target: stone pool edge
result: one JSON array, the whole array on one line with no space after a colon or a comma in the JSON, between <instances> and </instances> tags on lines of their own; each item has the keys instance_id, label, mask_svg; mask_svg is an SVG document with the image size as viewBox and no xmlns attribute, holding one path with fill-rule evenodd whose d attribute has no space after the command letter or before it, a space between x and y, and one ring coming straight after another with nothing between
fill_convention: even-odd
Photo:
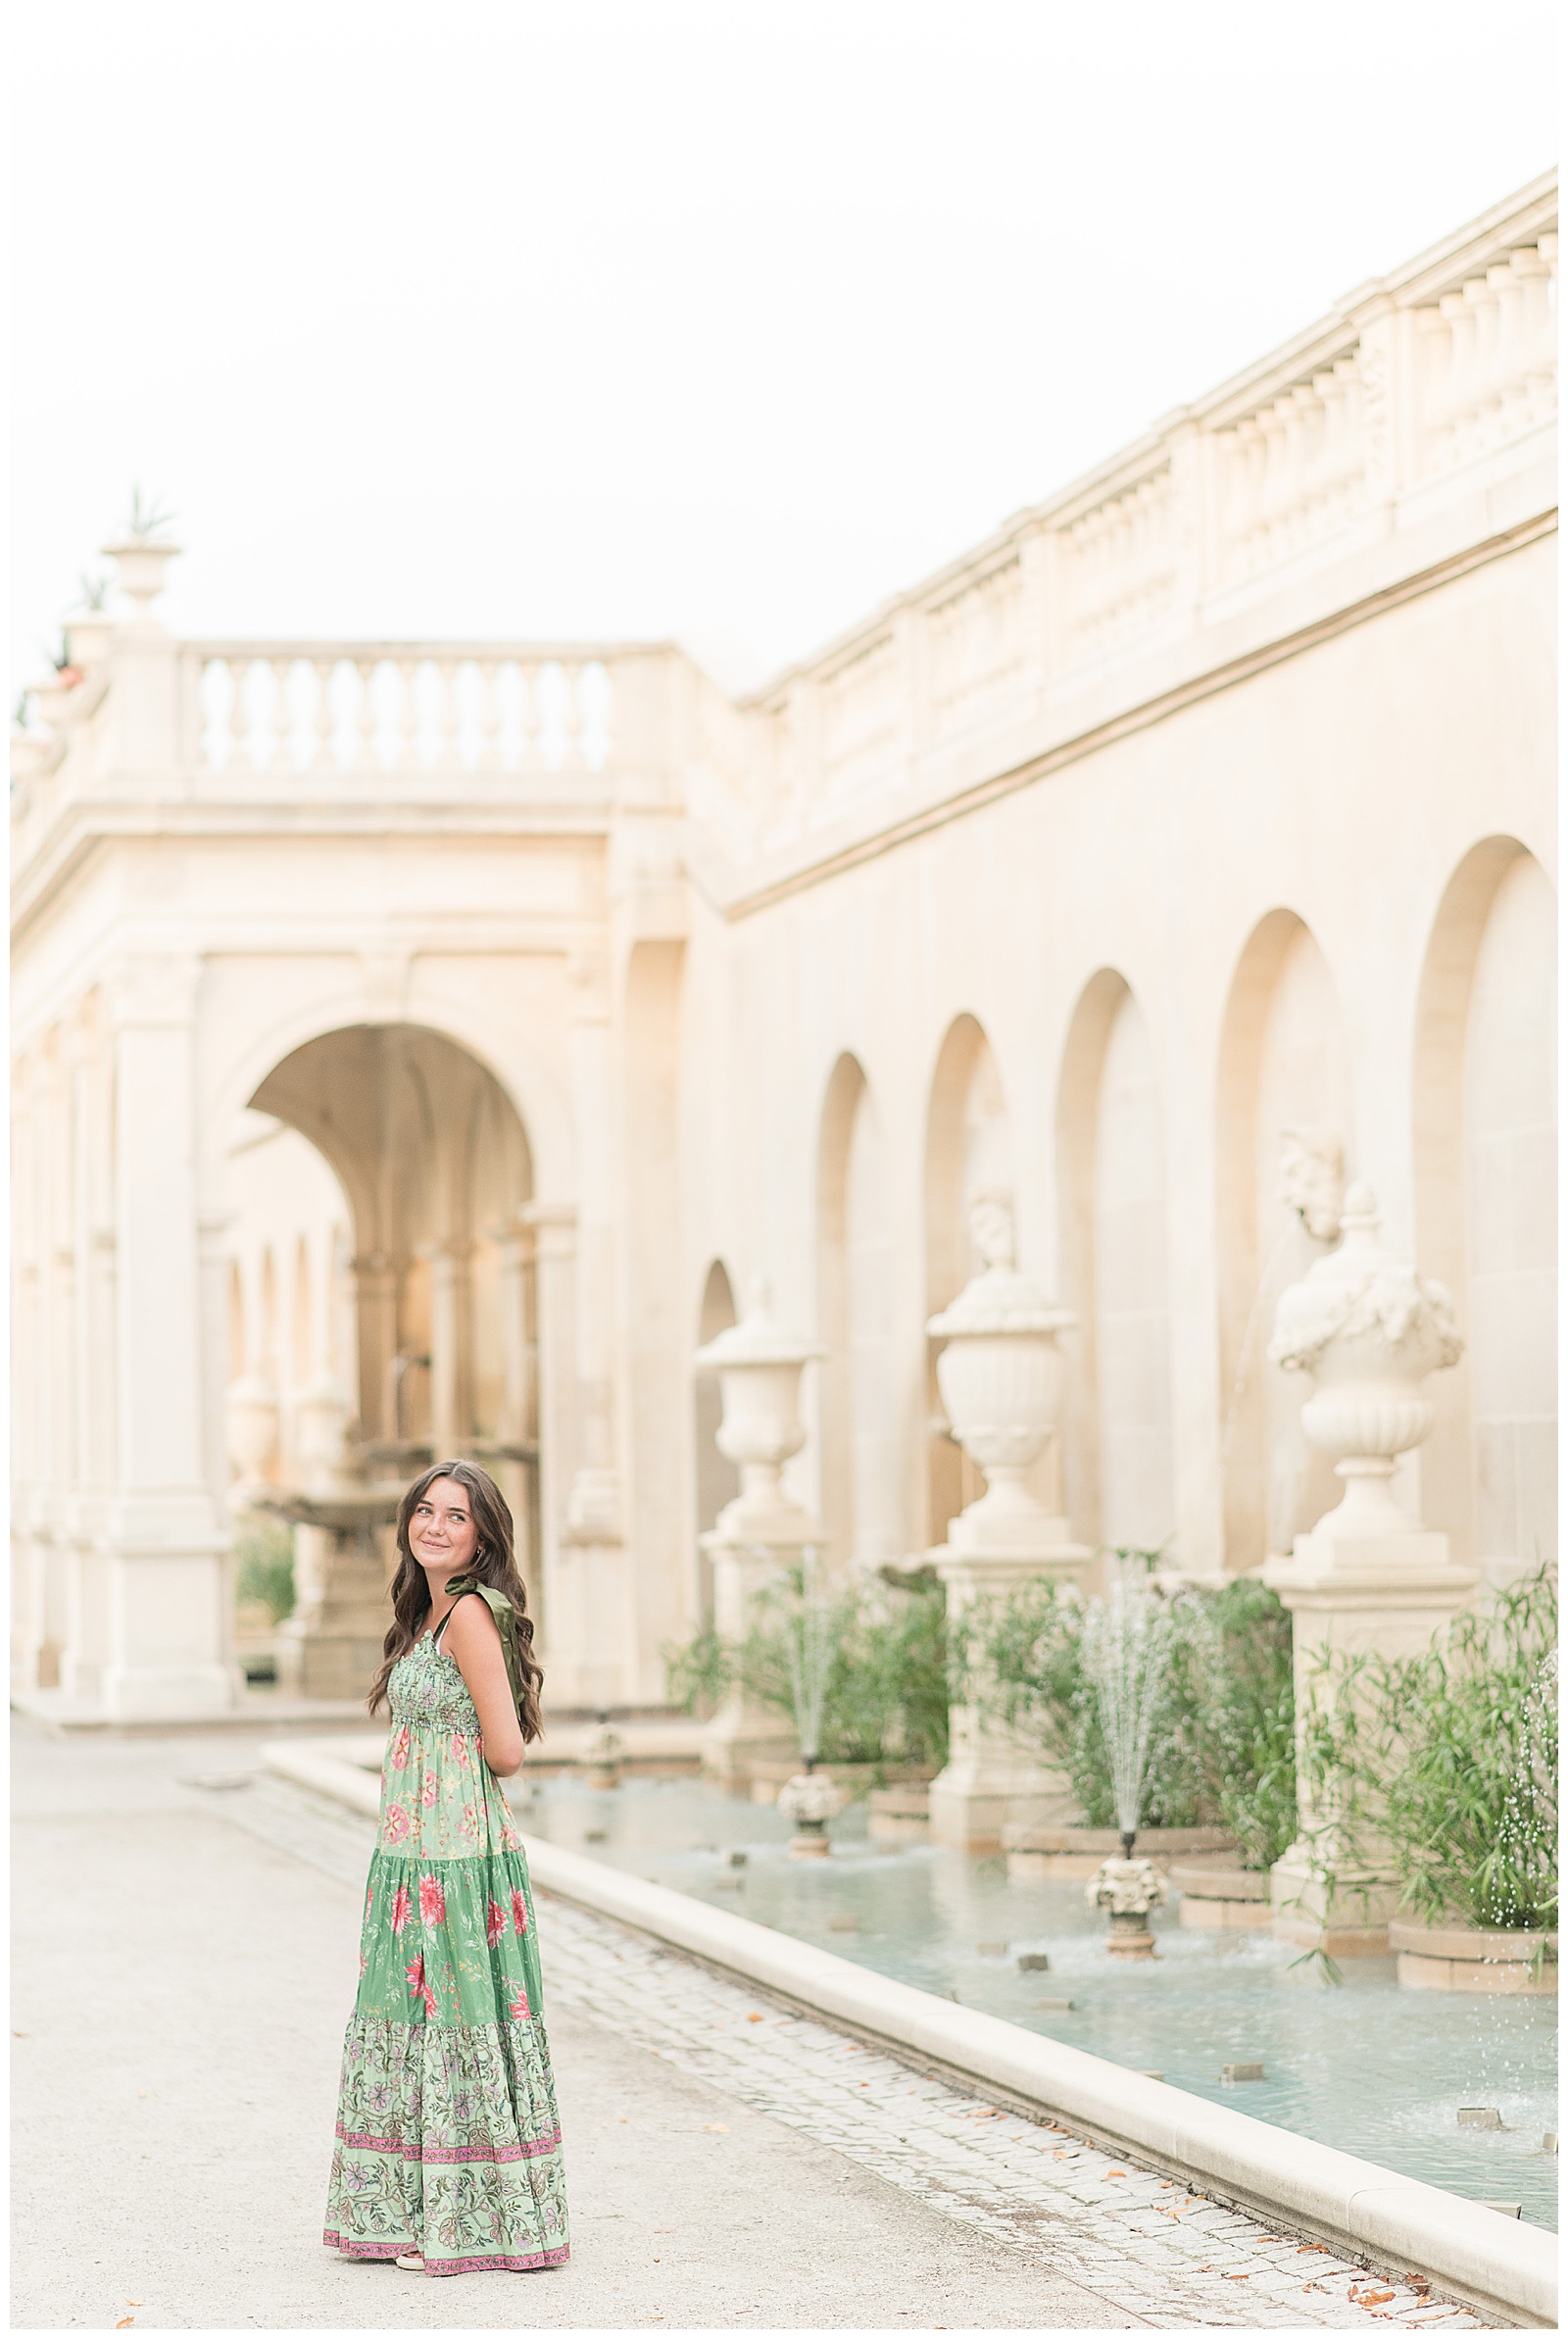
<instances>
[{"instance_id":1,"label":"stone pool edge","mask_svg":"<svg viewBox=\"0 0 1568 2339\"><path fill-rule=\"evenodd\" d=\"M998 2017L951 2003L781 1932L525 1834L522 1840L536 1887L600 1914L972 2086L976 2081L1027 2112L1052 2115L1250 2211L1282 2215L1304 2232L1399 2268L1430 2275L1469 2305L1553 2329L1557 2324L1557 2237L1451 2194L1032 2032ZM277 1741L262 1749L267 1767L306 1788L373 1816L379 1809L379 1783L332 1742Z\"/></svg>"}]
</instances>

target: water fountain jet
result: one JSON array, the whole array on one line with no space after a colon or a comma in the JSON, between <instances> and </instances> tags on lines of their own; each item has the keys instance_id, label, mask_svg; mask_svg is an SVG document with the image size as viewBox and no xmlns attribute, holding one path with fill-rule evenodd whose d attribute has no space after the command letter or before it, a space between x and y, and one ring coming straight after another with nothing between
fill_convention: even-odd
<instances>
[{"instance_id":1,"label":"water fountain jet","mask_svg":"<svg viewBox=\"0 0 1568 2339\"><path fill-rule=\"evenodd\" d=\"M1123 1563L1116 1566L1106 1597L1091 1602L1082 1642L1084 1669L1090 1681L1109 1757L1122 1855L1105 1860L1086 1888L1089 1905L1108 1912L1107 1953L1121 1959L1150 1959L1156 1953L1149 1913L1167 1899L1166 1881L1149 1861L1133 1857L1151 1765L1167 1702L1174 1635L1172 1613Z\"/></svg>"}]
</instances>

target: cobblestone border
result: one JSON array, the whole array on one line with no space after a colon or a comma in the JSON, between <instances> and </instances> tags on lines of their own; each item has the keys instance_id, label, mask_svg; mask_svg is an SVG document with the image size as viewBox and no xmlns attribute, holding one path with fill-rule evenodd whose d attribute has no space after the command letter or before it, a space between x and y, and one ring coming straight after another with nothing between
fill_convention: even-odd
<instances>
[{"instance_id":1,"label":"cobblestone border","mask_svg":"<svg viewBox=\"0 0 1568 2339\"><path fill-rule=\"evenodd\" d=\"M1500 2217L1486 2208L991 2016L951 2003L694 1899L525 1835L527 1858L536 1887L617 1921L850 2030L928 2071L988 2095L1031 2118L1064 2119L1098 2144L1136 2153L1146 2164L1254 2215L1287 2219L1293 2227L1381 2264L1435 2277L1454 2296L1508 2322L1557 2328L1557 2239L1550 2233ZM364 1813L378 1810L378 1783L330 1746L282 1741L263 1751L272 1770Z\"/></svg>"}]
</instances>

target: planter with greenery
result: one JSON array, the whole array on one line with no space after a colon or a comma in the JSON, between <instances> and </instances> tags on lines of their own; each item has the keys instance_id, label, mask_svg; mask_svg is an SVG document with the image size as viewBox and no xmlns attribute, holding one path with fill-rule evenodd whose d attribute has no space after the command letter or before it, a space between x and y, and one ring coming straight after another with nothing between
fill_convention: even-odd
<instances>
[{"instance_id":1,"label":"planter with greenery","mask_svg":"<svg viewBox=\"0 0 1568 2339\"><path fill-rule=\"evenodd\" d=\"M1309 1784L1332 1818L1336 1849L1398 1882L1402 1921L1390 1928L1401 1961L1428 1956L1438 1964L1535 1967L1538 1987L1555 1985L1557 1903L1557 1595L1554 1573L1545 1568L1498 1596L1486 1614L1461 1614L1424 1655L1396 1660L1361 1655L1324 1659L1310 1684L1301 1754ZM1500 1974L1497 1982L1401 1970L1400 1978L1417 1986L1522 1986Z\"/></svg>"},{"instance_id":2,"label":"planter with greenery","mask_svg":"<svg viewBox=\"0 0 1568 2339\"><path fill-rule=\"evenodd\" d=\"M235 1540L235 1652L249 1678L270 1678L275 1675L275 1627L294 1610L296 1595L292 1530L280 1522L252 1518L241 1526Z\"/></svg>"},{"instance_id":3,"label":"planter with greenery","mask_svg":"<svg viewBox=\"0 0 1568 2339\"><path fill-rule=\"evenodd\" d=\"M915 1577L906 1589L878 1578L857 1580L826 1596L825 1620L828 1648L817 1755L822 1767L858 1775L869 1785L938 1767L946 1761L949 1700L945 1605L940 1586ZM684 1645L667 1644L662 1652L670 1697L688 1711L711 1711L730 1687L739 1683L760 1705L795 1717L804 1637L808 1626L801 1571L793 1568L762 1588L753 1605L750 1630L740 1642L727 1641L710 1628Z\"/></svg>"},{"instance_id":4,"label":"planter with greenery","mask_svg":"<svg viewBox=\"0 0 1568 2339\"><path fill-rule=\"evenodd\" d=\"M1254 1579L1239 1579L1216 1593L1181 1589L1170 1598L1169 1666L1152 1734L1142 1806L1141 1831L1222 1828L1238 1850L1243 1868L1265 1870L1292 1840L1297 1819L1291 1623L1277 1597ZM1083 1663L1087 1605L1076 1592L1040 1579L966 1617L956 1661L990 1682L995 1718L1071 1777L1086 1829L1104 1830L1117 1824L1111 1767L1100 1708ZM1118 1560L1152 1564L1157 1554L1120 1552Z\"/></svg>"}]
</instances>

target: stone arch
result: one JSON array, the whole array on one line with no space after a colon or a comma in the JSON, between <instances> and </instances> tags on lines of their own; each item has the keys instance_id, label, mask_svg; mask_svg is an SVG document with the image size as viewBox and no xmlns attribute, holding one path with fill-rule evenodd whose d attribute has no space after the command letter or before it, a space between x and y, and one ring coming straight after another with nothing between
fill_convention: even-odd
<instances>
[{"instance_id":1,"label":"stone arch","mask_svg":"<svg viewBox=\"0 0 1568 2339\"><path fill-rule=\"evenodd\" d=\"M895 1420L892 1347L892 1268L883 1143L875 1103L862 1069L853 1054L841 1055L828 1081L820 1123L817 1166L817 1332L824 1356L816 1371L821 1513L834 1559L869 1568L897 1556L905 1544Z\"/></svg>"},{"instance_id":2,"label":"stone arch","mask_svg":"<svg viewBox=\"0 0 1568 2339\"><path fill-rule=\"evenodd\" d=\"M716 1440L722 1417L718 1374L710 1369L700 1369L693 1376L694 1483L698 1537L712 1529L723 1507L739 1493L739 1468L719 1451ZM723 1260L714 1258L707 1270L698 1315L696 1346L702 1348L738 1320L732 1281ZM702 1624L711 1624L713 1612L711 1561L699 1545L699 1587L698 1610Z\"/></svg>"},{"instance_id":3,"label":"stone arch","mask_svg":"<svg viewBox=\"0 0 1568 2339\"><path fill-rule=\"evenodd\" d=\"M1412 1127L1417 1257L1455 1295L1468 1343L1460 1365L1430 1384L1438 1418L1421 1454L1423 1508L1450 1536L1456 1556L1476 1562L1494 1579L1555 1555L1555 899L1549 879L1529 850L1513 836L1493 835L1472 846L1445 887L1429 939L1418 997L1413 1050Z\"/></svg>"},{"instance_id":4,"label":"stone arch","mask_svg":"<svg viewBox=\"0 0 1568 2339\"><path fill-rule=\"evenodd\" d=\"M338 1175L353 1216L357 1346L351 1401L368 1457L387 1468L415 1467L433 1452L471 1452L515 1465L531 1440L531 1424L518 1418L530 1381L530 1324L521 1272L520 1214L532 1194L532 1157L521 1120L492 1072L461 1045L422 1025L361 1023L312 1038L275 1065L247 1101L308 1139Z\"/></svg>"},{"instance_id":5,"label":"stone arch","mask_svg":"<svg viewBox=\"0 0 1568 2339\"><path fill-rule=\"evenodd\" d=\"M1070 1375L1065 1463L1068 1512L1093 1542L1157 1548L1167 1540L1173 1527L1168 1228L1161 1099L1148 1024L1124 976L1108 967L1090 977L1070 1020L1058 1088L1056 1124L1064 1302L1077 1316L1077 1369Z\"/></svg>"},{"instance_id":6,"label":"stone arch","mask_svg":"<svg viewBox=\"0 0 1568 2339\"><path fill-rule=\"evenodd\" d=\"M1011 1204L1015 1194L1011 1133L1005 1098L991 1043L977 1019L966 1012L956 1019L944 1036L932 1074L925 1148L925 1314L939 1313L956 1297L979 1264L967 1221L971 1200L982 1192L1004 1193ZM954 1440L935 1428L927 1439L925 1540L931 1545L945 1537L950 1519L982 1490L978 1478ZM937 1343L927 1340L926 1411L928 1422L941 1423L943 1412L936 1376Z\"/></svg>"},{"instance_id":7,"label":"stone arch","mask_svg":"<svg viewBox=\"0 0 1568 2339\"><path fill-rule=\"evenodd\" d=\"M1265 1359L1276 1300L1286 1285L1299 1278L1338 1233L1338 1199L1354 1161L1353 1103L1343 1016L1331 972L1311 930L1295 912L1277 907L1254 925L1232 976L1222 1026L1216 1085L1216 1250L1221 1366L1220 1408L1226 1567L1235 1573L1255 1567L1270 1550L1284 1550L1338 1499L1341 1489L1325 1460L1308 1447L1298 1425L1302 1387Z\"/></svg>"}]
</instances>

